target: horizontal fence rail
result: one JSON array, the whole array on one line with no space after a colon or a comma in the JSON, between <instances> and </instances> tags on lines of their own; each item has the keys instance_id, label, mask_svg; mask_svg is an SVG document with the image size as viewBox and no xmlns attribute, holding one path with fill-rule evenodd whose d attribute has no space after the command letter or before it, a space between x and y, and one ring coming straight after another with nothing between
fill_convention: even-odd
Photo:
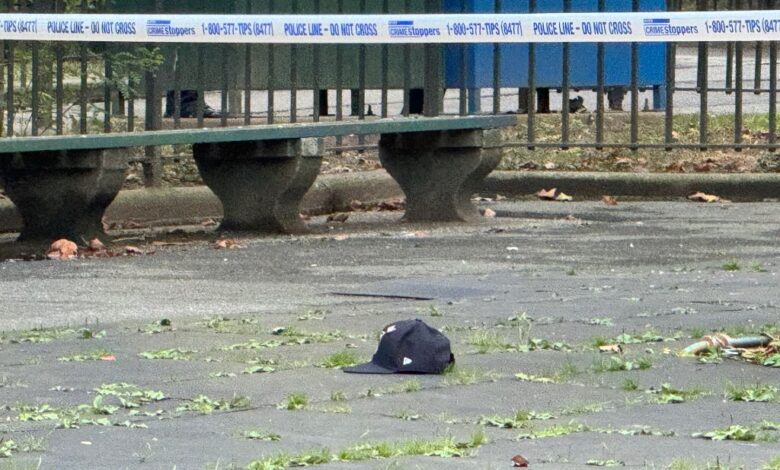
<instances>
[{"instance_id":1,"label":"horizontal fence rail","mask_svg":"<svg viewBox=\"0 0 780 470\"><path fill-rule=\"evenodd\" d=\"M295 122L361 120L402 115L458 115L518 113L518 131L505 145L520 149L621 149L773 151L777 149L777 42L780 38L780 11L775 0L623 1L615 12L616 2L592 0L588 12L576 11L584 2L560 1L462 0L249 0L177 2L175 9L160 0L23 2L0 0L0 34L3 50L0 79L5 94L0 103L0 137L12 137L240 126ZM139 158L152 185L160 164L159 150L149 146ZM337 139L329 145L333 152L370 149L375 145L360 136L356 141ZM144 15L125 15L134 11L151 12Z\"/></svg>"}]
</instances>

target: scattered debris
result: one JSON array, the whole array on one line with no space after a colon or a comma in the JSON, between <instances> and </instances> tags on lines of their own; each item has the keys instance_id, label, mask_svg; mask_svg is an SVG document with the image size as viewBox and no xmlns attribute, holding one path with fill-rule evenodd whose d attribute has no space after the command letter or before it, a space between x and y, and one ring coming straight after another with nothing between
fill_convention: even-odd
<instances>
[{"instance_id":1,"label":"scattered debris","mask_svg":"<svg viewBox=\"0 0 780 470\"><path fill-rule=\"evenodd\" d=\"M603 195L601 199L602 202L607 205L614 206L618 205L618 201L617 200L614 196L604 195Z\"/></svg>"},{"instance_id":2,"label":"scattered debris","mask_svg":"<svg viewBox=\"0 0 780 470\"><path fill-rule=\"evenodd\" d=\"M622 346L619 344L606 344L608 345L603 345L598 348L600 352L607 353L609 353L622 354L623 350Z\"/></svg>"},{"instance_id":3,"label":"scattered debris","mask_svg":"<svg viewBox=\"0 0 780 470\"><path fill-rule=\"evenodd\" d=\"M201 223L202 226L205 227L217 225L217 223L214 219L210 218L203 220Z\"/></svg>"},{"instance_id":4,"label":"scattered debris","mask_svg":"<svg viewBox=\"0 0 780 470\"><path fill-rule=\"evenodd\" d=\"M699 341L685 348L679 355L686 356L701 356L710 353L714 350L726 357L740 357L750 362L772 367L780 367L780 339L766 334L755 336L732 338L725 334L719 333L705 336Z\"/></svg>"},{"instance_id":5,"label":"scattered debris","mask_svg":"<svg viewBox=\"0 0 780 470\"><path fill-rule=\"evenodd\" d=\"M482 215L487 218L495 218L496 216L496 212L493 210L489 208L485 208L482 212Z\"/></svg>"},{"instance_id":6,"label":"scattered debris","mask_svg":"<svg viewBox=\"0 0 780 470\"><path fill-rule=\"evenodd\" d=\"M213 246L214 249L225 249L244 248L244 246L238 243L238 241L234 239L220 239L215 242Z\"/></svg>"},{"instance_id":7,"label":"scattered debris","mask_svg":"<svg viewBox=\"0 0 780 470\"><path fill-rule=\"evenodd\" d=\"M129 246L125 246L124 251L125 255L141 255L146 254L140 248L133 246L127 245Z\"/></svg>"},{"instance_id":8,"label":"scattered debris","mask_svg":"<svg viewBox=\"0 0 780 470\"><path fill-rule=\"evenodd\" d=\"M715 195L705 193L701 192L694 192L688 196L688 199L695 202L704 202L706 203L721 202L721 198Z\"/></svg>"},{"instance_id":9,"label":"scattered debris","mask_svg":"<svg viewBox=\"0 0 780 470\"><path fill-rule=\"evenodd\" d=\"M517 468L522 467L524 468L529 467L529 461L521 455L517 454L519 455L516 455L512 458L513 466Z\"/></svg>"},{"instance_id":10,"label":"scattered debris","mask_svg":"<svg viewBox=\"0 0 780 470\"><path fill-rule=\"evenodd\" d=\"M326 222L338 222L342 223L346 222L349 217L349 214L345 213L340 213L336 214L332 214L327 217Z\"/></svg>"},{"instance_id":11,"label":"scattered debris","mask_svg":"<svg viewBox=\"0 0 780 470\"><path fill-rule=\"evenodd\" d=\"M105 245L98 239L96 238L90 241L87 246L89 250L96 251L102 251L106 249Z\"/></svg>"},{"instance_id":12,"label":"scattered debris","mask_svg":"<svg viewBox=\"0 0 780 470\"><path fill-rule=\"evenodd\" d=\"M571 201L573 200L573 197L562 192L559 192L557 188L553 188L549 190L542 189L535 194L539 199L546 200L550 200L562 202Z\"/></svg>"},{"instance_id":13,"label":"scattered debris","mask_svg":"<svg viewBox=\"0 0 780 470\"><path fill-rule=\"evenodd\" d=\"M49 259L56 260L68 260L75 259L78 255L78 246L73 242L66 239L61 239L52 243L46 255Z\"/></svg>"}]
</instances>

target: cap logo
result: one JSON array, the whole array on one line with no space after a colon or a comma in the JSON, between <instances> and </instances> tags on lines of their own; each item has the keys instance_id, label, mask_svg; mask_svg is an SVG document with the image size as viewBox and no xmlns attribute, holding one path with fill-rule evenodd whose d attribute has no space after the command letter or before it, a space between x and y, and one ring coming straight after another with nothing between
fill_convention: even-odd
<instances>
[{"instance_id":1,"label":"cap logo","mask_svg":"<svg viewBox=\"0 0 780 470\"><path fill-rule=\"evenodd\" d=\"M396 325L392 324L394 325L390 325L386 328L385 333L391 333L395 331L396 331Z\"/></svg>"},{"instance_id":2,"label":"cap logo","mask_svg":"<svg viewBox=\"0 0 780 470\"><path fill-rule=\"evenodd\" d=\"M413 360L407 357L404 357L403 360L403 365L405 366L410 364L414 361Z\"/></svg>"}]
</instances>

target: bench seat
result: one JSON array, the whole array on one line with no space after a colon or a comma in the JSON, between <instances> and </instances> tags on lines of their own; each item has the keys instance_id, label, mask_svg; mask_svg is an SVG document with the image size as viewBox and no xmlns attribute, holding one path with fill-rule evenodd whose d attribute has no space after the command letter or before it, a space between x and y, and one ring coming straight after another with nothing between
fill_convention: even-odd
<instances>
[{"instance_id":1,"label":"bench seat","mask_svg":"<svg viewBox=\"0 0 780 470\"><path fill-rule=\"evenodd\" d=\"M192 144L194 156L203 180L222 202L225 214L221 227L227 230L290 233L305 231L298 213L301 200L316 179L324 152L323 137L379 134L379 159L407 196L406 219L412 221L471 221L479 216L469 197L500 161L500 128L515 126L515 116L419 117L205 129L166 130L135 133L27 137L0 139L0 179L9 197L17 206L25 224L19 239L45 240L63 237L79 240L105 236L100 218L121 187L132 147Z\"/></svg>"}]
</instances>

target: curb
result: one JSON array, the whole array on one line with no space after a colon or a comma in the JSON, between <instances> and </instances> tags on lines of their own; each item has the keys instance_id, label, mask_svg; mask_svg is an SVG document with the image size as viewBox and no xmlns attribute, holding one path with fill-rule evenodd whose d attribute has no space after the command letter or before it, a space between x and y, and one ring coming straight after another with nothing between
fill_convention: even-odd
<instances>
[{"instance_id":1,"label":"curb","mask_svg":"<svg viewBox=\"0 0 780 470\"><path fill-rule=\"evenodd\" d=\"M620 196L644 199L678 199L696 191L701 191L739 202L780 200L780 174L679 174L633 173L559 172L534 172L496 171L487 177L482 192L512 196L527 196L541 189L557 188L579 200L597 199L604 195ZM159 225L172 225L222 217L221 203L208 188L201 186L159 189L122 190L105 214L109 221L131 220ZM351 202L357 200L366 203L376 203L389 199L403 197L402 191L391 177L384 170L320 176L302 202L302 213L318 215L348 210ZM21 220L13 204L7 199L0 199L0 232L12 232L21 229Z\"/></svg>"}]
</instances>

